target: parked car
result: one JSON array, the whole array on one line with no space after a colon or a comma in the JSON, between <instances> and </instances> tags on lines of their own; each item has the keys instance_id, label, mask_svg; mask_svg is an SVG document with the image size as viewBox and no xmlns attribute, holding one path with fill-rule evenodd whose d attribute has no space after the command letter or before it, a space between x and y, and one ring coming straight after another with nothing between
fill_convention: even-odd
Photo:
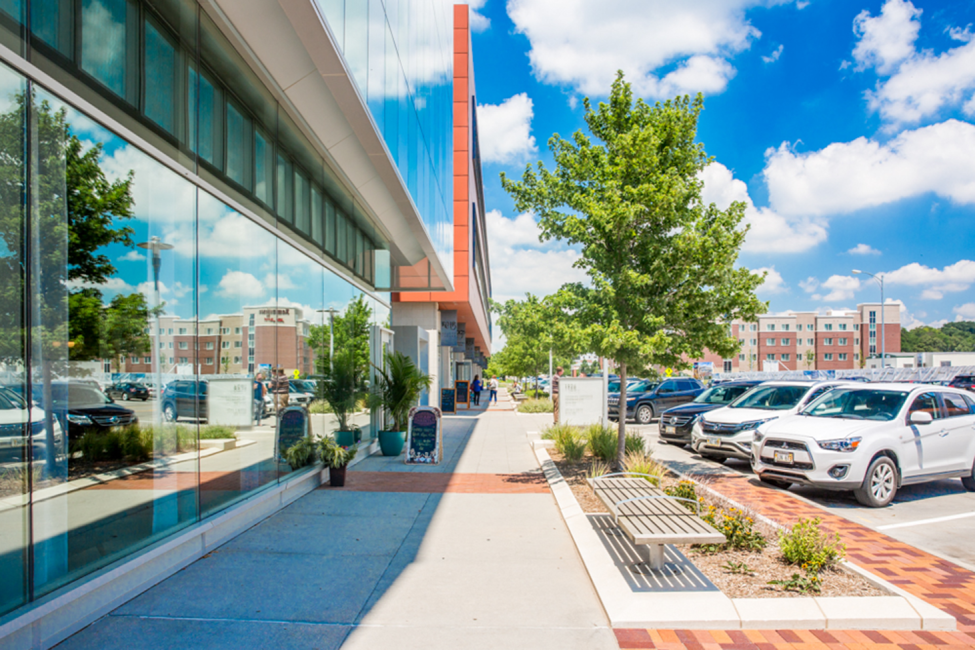
<instances>
[{"instance_id":1,"label":"parked car","mask_svg":"<svg viewBox=\"0 0 975 650\"><path fill-rule=\"evenodd\" d=\"M960 477L966 490L975 492L975 398L967 391L949 387L913 386L900 383L880 383L840 387L820 397L797 415L784 417L760 427L754 434L752 468L762 481L785 488L794 483L832 490L852 490L860 503L874 508L890 504L901 486L948 478Z\"/></svg>"},{"instance_id":2,"label":"parked car","mask_svg":"<svg viewBox=\"0 0 975 650\"><path fill-rule=\"evenodd\" d=\"M141 382L141 385L145 387L149 394L149 399L154 399L158 397L158 388L156 384L152 382Z\"/></svg>"},{"instance_id":3,"label":"parked car","mask_svg":"<svg viewBox=\"0 0 975 650\"><path fill-rule=\"evenodd\" d=\"M34 405L28 410L26 402L19 394L0 386L0 462L26 462L28 439L33 446L33 459L45 459L45 450L49 440L45 434L47 413L42 409ZM66 452L66 442L62 428L56 417L52 418L53 446L58 456ZM30 434L28 438L27 427L28 420L30 424Z\"/></svg>"},{"instance_id":4,"label":"parked car","mask_svg":"<svg viewBox=\"0 0 975 650\"><path fill-rule=\"evenodd\" d=\"M661 414L659 426L659 434L661 442L682 445L691 443L693 425L706 413L729 404L749 390L763 382L757 380L749 381L731 381L723 382L705 390L690 402L667 410Z\"/></svg>"},{"instance_id":5,"label":"parked car","mask_svg":"<svg viewBox=\"0 0 975 650\"><path fill-rule=\"evenodd\" d=\"M67 429L69 440L76 440L83 436L86 431L106 429L139 423L135 411L115 404L111 398L88 383L67 382L52 382L51 387L51 405L45 404L43 385L33 385L31 392L34 403L42 409L50 409L57 418L62 429Z\"/></svg>"},{"instance_id":6,"label":"parked car","mask_svg":"<svg viewBox=\"0 0 975 650\"><path fill-rule=\"evenodd\" d=\"M207 383L203 381L189 380L175 380L166 385L161 396L160 407L166 420L170 422L176 422L181 418L189 418L197 420L205 420L207 416Z\"/></svg>"},{"instance_id":7,"label":"parked car","mask_svg":"<svg viewBox=\"0 0 975 650\"><path fill-rule=\"evenodd\" d=\"M147 387L142 384L131 382L119 382L111 386L105 391L107 395L113 399L119 399L123 401L128 401L132 399L136 399L144 401L148 400L150 395Z\"/></svg>"},{"instance_id":8,"label":"parked car","mask_svg":"<svg viewBox=\"0 0 975 650\"><path fill-rule=\"evenodd\" d=\"M705 414L693 425L691 447L703 457L720 462L732 458L751 460L751 443L753 432L761 425L777 418L796 413L803 407L834 387L848 384L838 381L816 382L798 381L769 381L744 394L730 404Z\"/></svg>"},{"instance_id":9,"label":"parked car","mask_svg":"<svg viewBox=\"0 0 975 650\"><path fill-rule=\"evenodd\" d=\"M647 380L643 380L631 386L627 385L627 393L625 415L627 419L634 419L640 424L648 424L655 417L670 408L692 401L704 390L703 384L698 380L690 378L670 378L660 382ZM608 412L610 419L617 420L620 413L619 392L608 396Z\"/></svg>"},{"instance_id":10,"label":"parked car","mask_svg":"<svg viewBox=\"0 0 975 650\"><path fill-rule=\"evenodd\" d=\"M308 406L315 398L313 391L308 391L302 380L289 380L289 405L297 405Z\"/></svg>"},{"instance_id":11,"label":"parked car","mask_svg":"<svg viewBox=\"0 0 975 650\"><path fill-rule=\"evenodd\" d=\"M951 379L948 385L952 387L975 392L975 376L971 375L958 375Z\"/></svg>"}]
</instances>

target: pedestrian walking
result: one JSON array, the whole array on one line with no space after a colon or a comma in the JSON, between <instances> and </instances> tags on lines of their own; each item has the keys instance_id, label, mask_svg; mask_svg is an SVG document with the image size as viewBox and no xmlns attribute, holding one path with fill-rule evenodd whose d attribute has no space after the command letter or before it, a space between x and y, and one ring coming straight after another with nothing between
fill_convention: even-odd
<instances>
[{"instance_id":1,"label":"pedestrian walking","mask_svg":"<svg viewBox=\"0 0 975 650\"><path fill-rule=\"evenodd\" d=\"M283 368L279 367L276 371L276 375L272 383L272 392L274 396L275 407L277 414L288 405L289 400L290 384L288 378L285 376Z\"/></svg>"},{"instance_id":2,"label":"pedestrian walking","mask_svg":"<svg viewBox=\"0 0 975 650\"><path fill-rule=\"evenodd\" d=\"M266 389L263 382L263 375L259 372L254 379L253 386L254 414L254 422L255 426L260 426L263 418L264 404L264 400L266 393Z\"/></svg>"},{"instance_id":3,"label":"pedestrian walking","mask_svg":"<svg viewBox=\"0 0 975 650\"><path fill-rule=\"evenodd\" d=\"M480 402L480 393L482 389L482 384L478 375L475 375L474 379L471 385L472 397L473 401L473 405L478 406Z\"/></svg>"},{"instance_id":4,"label":"pedestrian walking","mask_svg":"<svg viewBox=\"0 0 975 650\"><path fill-rule=\"evenodd\" d=\"M556 368L556 374L552 377L551 384L551 393L553 405L553 415L555 424L559 424L559 388L560 378L564 371L561 366Z\"/></svg>"},{"instance_id":5,"label":"pedestrian walking","mask_svg":"<svg viewBox=\"0 0 975 650\"><path fill-rule=\"evenodd\" d=\"M492 376L492 378L489 383L490 394L489 395L489 404L492 402L497 403L497 395L499 384L498 380L496 376Z\"/></svg>"}]
</instances>

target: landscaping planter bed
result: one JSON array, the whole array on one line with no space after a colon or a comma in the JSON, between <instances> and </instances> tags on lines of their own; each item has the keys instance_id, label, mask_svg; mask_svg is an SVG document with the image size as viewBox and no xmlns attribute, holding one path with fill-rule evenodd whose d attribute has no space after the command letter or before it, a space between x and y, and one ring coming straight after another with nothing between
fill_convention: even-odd
<instances>
[{"instance_id":1,"label":"landscaping planter bed","mask_svg":"<svg viewBox=\"0 0 975 650\"><path fill-rule=\"evenodd\" d=\"M762 551L727 550L711 553L686 545L676 546L711 582L730 598L766 598L801 597L813 595L826 597L849 596L887 596L887 592L874 586L860 576L840 568L825 571L821 574L822 582L821 591L815 594L789 590L777 585L769 585L769 581L790 579L794 573L802 573L800 568L787 564L781 557L778 541L778 529L760 520L755 522L754 529L763 535L768 542ZM580 462L568 462L556 449L550 449L549 454L584 512L588 514L608 514L607 510L594 494L586 481L593 459L588 452ZM703 497L702 512L708 505L727 506L720 499L703 490L698 490L698 496ZM747 565L749 573L733 572L727 566ZM676 484L679 479L667 476L663 481L664 487Z\"/></svg>"}]
</instances>

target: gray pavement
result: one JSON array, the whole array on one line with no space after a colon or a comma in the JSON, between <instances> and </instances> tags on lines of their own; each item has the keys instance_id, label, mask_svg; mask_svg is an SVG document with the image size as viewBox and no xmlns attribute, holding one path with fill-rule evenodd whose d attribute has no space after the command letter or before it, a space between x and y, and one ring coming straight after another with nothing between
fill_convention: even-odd
<instances>
[{"instance_id":1,"label":"gray pavement","mask_svg":"<svg viewBox=\"0 0 975 650\"><path fill-rule=\"evenodd\" d=\"M507 489L473 489L463 492L352 492L322 488L306 496L64 642L62 648L407 648L618 648L616 640L550 492L516 493ZM481 412L444 418L445 462L437 467L405 467L400 459L369 457L350 471L479 474L538 474L538 467L525 435L527 430L539 431L550 419L505 412Z\"/></svg>"}]
</instances>

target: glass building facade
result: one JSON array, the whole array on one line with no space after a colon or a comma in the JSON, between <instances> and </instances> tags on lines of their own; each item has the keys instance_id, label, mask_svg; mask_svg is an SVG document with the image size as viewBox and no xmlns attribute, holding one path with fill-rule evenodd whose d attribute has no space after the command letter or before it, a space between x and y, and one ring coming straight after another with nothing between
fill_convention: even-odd
<instances>
[{"instance_id":1,"label":"glass building facade","mask_svg":"<svg viewBox=\"0 0 975 650\"><path fill-rule=\"evenodd\" d=\"M0 616L17 609L284 480L293 473L273 426L253 419L272 410L253 399L254 383L279 369L294 380L291 391L316 396L314 383L348 355L356 391L364 390L379 333L389 324L388 296L374 290L389 285L388 245L366 207L213 22L194 0L0 0L0 577ZM453 267L450 211L450 15L435 2L322 2L321 7L446 269ZM369 441L376 416L356 403L350 417ZM336 417L320 411L311 417L316 435L336 430ZM149 400L124 392L129 381L149 386Z\"/></svg>"}]
</instances>

